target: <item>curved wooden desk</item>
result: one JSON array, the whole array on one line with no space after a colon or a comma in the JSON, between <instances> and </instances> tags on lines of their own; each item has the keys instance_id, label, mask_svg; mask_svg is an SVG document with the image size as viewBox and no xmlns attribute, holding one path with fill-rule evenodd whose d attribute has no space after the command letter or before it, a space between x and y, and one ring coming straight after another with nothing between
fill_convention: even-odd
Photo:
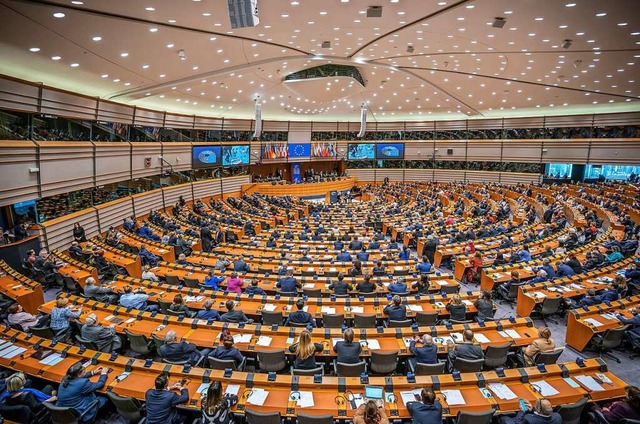
<instances>
[{"instance_id":1,"label":"curved wooden desk","mask_svg":"<svg viewBox=\"0 0 640 424\"><path fill-rule=\"evenodd\" d=\"M332 191L342 191L350 189L357 183L356 177L344 177L331 181L314 183L286 184L259 183L245 184L242 187L242 192L248 194L259 193L264 195L277 196L302 196L327 195Z\"/></svg>"}]
</instances>

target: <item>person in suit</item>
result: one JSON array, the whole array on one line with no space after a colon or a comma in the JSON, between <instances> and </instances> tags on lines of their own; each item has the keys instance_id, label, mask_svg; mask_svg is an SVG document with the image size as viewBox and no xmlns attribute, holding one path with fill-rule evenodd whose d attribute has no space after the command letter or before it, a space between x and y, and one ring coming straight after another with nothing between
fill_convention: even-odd
<instances>
[{"instance_id":1,"label":"person in suit","mask_svg":"<svg viewBox=\"0 0 640 424\"><path fill-rule=\"evenodd\" d=\"M238 257L233 260L233 267L234 271L239 273L246 272L250 272L250 268L248 264L244 261L242 257Z\"/></svg>"},{"instance_id":2,"label":"person in suit","mask_svg":"<svg viewBox=\"0 0 640 424\"><path fill-rule=\"evenodd\" d=\"M494 314L493 303L492 299L491 292L486 290L481 292L481 296L477 298L474 304L477 310L477 319L493 318Z\"/></svg>"},{"instance_id":3,"label":"person in suit","mask_svg":"<svg viewBox=\"0 0 640 424\"><path fill-rule=\"evenodd\" d=\"M119 296L113 292L113 288L108 286L97 286L94 277L89 277L85 280L84 295L92 299L96 300L100 302L107 302L115 305L118 301Z\"/></svg>"},{"instance_id":4,"label":"person in suit","mask_svg":"<svg viewBox=\"0 0 640 424\"><path fill-rule=\"evenodd\" d=\"M352 286L344 281L344 274L340 273L337 278L337 280L335 283L331 283L327 289L332 290L335 295L346 295L352 290Z\"/></svg>"},{"instance_id":5,"label":"person in suit","mask_svg":"<svg viewBox=\"0 0 640 424\"><path fill-rule=\"evenodd\" d=\"M568 265L559 261L556 264L556 278L562 278L567 276L571 276L575 274L574 270Z\"/></svg>"},{"instance_id":6,"label":"person in suit","mask_svg":"<svg viewBox=\"0 0 640 424\"><path fill-rule=\"evenodd\" d=\"M84 374L84 369L83 362L75 362L67 371L59 387L57 394L56 406L61 407L67 407L75 409L78 414L84 414L79 423L87 423L92 422L97 415L99 410L103 408L107 403L107 399L101 396L97 396L95 392L100 389L105 385L107 379L108 369L100 366ZM98 381L94 383L89 380L92 376L100 374ZM90 407L96 400L98 401L94 406Z\"/></svg>"},{"instance_id":7,"label":"person in suit","mask_svg":"<svg viewBox=\"0 0 640 424\"><path fill-rule=\"evenodd\" d=\"M357 276L362 275L363 272L362 267L362 262L359 260L355 260L353 263L353 267L349 269L349 275L353 277Z\"/></svg>"},{"instance_id":8,"label":"person in suit","mask_svg":"<svg viewBox=\"0 0 640 424\"><path fill-rule=\"evenodd\" d=\"M419 294L428 295L429 293L430 282L430 278L428 274L421 274L420 279L412 284L412 288L416 289Z\"/></svg>"},{"instance_id":9,"label":"person in suit","mask_svg":"<svg viewBox=\"0 0 640 424\"><path fill-rule=\"evenodd\" d=\"M431 263L426 255L422 255L422 262L418 264L415 266L416 270L420 273L426 273L430 272L431 268Z\"/></svg>"},{"instance_id":10,"label":"person in suit","mask_svg":"<svg viewBox=\"0 0 640 424\"><path fill-rule=\"evenodd\" d=\"M236 323L243 322L252 323L254 320L247 318L243 311L235 310L235 300L228 299L225 305L228 311L220 317L223 322L229 322Z\"/></svg>"},{"instance_id":11,"label":"person in suit","mask_svg":"<svg viewBox=\"0 0 640 424\"><path fill-rule=\"evenodd\" d=\"M406 404L408 410L411 415L414 424L440 424L442 421L442 407L440 403L437 399L433 389L429 388L423 388L420 395L421 401L409 402Z\"/></svg>"},{"instance_id":12,"label":"person in suit","mask_svg":"<svg viewBox=\"0 0 640 424\"><path fill-rule=\"evenodd\" d=\"M84 339L94 343L99 351L108 353L119 350L122 345L122 341L115 331L115 326L111 325L107 327L99 325L96 315L92 313L86 317L85 322L81 329L81 337Z\"/></svg>"},{"instance_id":13,"label":"person in suit","mask_svg":"<svg viewBox=\"0 0 640 424\"><path fill-rule=\"evenodd\" d=\"M234 343L232 336L227 334L223 336L223 341L222 339L223 346L219 346L211 352L209 356L221 360L234 360L236 365L239 366L243 362L244 358L241 352L237 348L233 347Z\"/></svg>"},{"instance_id":14,"label":"person in suit","mask_svg":"<svg viewBox=\"0 0 640 424\"><path fill-rule=\"evenodd\" d=\"M146 249L146 245L142 244L141 243L138 254L142 261L151 266L151 267L155 267L160 260L161 258L155 255Z\"/></svg>"},{"instance_id":15,"label":"person in suit","mask_svg":"<svg viewBox=\"0 0 640 424\"><path fill-rule=\"evenodd\" d=\"M422 254L427 257L430 263L433 263L436 249L437 249L438 244L438 240L432 235L430 233L427 237L426 242L425 242Z\"/></svg>"},{"instance_id":16,"label":"person in suit","mask_svg":"<svg viewBox=\"0 0 640 424\"><path fill-rule=\"evenodd\" d=\"M17 303L13 303L8 309L7 321L11 324L16 325L20 325L24 331L28 332L31 327L42 327L49 326L51 319L50 315L43 315L35 316L25 311L21 305Z\"/></svg>"},{"instance_id":17,"label":"person in suit","mask_svg":"<svg viewBox=\"0 0 640 424\"><path fill-rule=\"evenodd\" d=\"M209 321L211 320L216 321L220 321L221 317L218 311L211 309L214 303L213 299L210 298L205 301L204 305L204 309L198 311L195 318Z\"/></svg>"},{"instance_id":18,"label":"person in suit","mask_svg":"<svg viewBox=\"0 0 640 424\"><path fill-rule=\"evenodd\" d=\"M372 293L376 290L376 285L372 282L371 281L371 275L367 273L363 277L363 282L358 283L356 286L356 290L360 293Z\"/></svg>"},{"instance_id":19,"label":"person in suit","mask_svg":"<svg viewBox=\"0 0 640 424\"><path fill-rule=\"evenodd\" d=\"M201 362L202 358L206 357L210 351L209 349L204 349L200 352L194 344L183 341L178 342L176 333L174 330L170 330L165 334L164 343L159 349L160 356L164 359L166 359L172 362L178 362L187 361L194 366Z\"/></svg>"},{"instance_id":20,"label":"person in suit","mask_svg":"<svg viewBox=\"0 0 640 424\"><path fill-rule=\"evenodd\" d=\"M177 313L182 314L189 318L195 316L195 312L191 311L187 306L182 295L180 294L176 294L173 299L172 303L169 307L169 311L170 310Z\"/></svg>"},{"instance_id":21,"label":"person in suit","mask_svg":"<svg viewBox=\"0 0 640 424\"><path fill-rule=\"evenodd\" d=\"M433 344L433 339L431 335L426 334L422 336L414 336L410 343L409 349L414 357L409 359L415 365L417 363L434 364L438 363L437 352L437 347ZM423 347L417 347L416 343L422 343Z\"/></svg>"},{"instance_id":22,"label":"person in suit","mask_svg":"<svg viewBox=\"0 0 640 424\"><path fill-rule=\"evenodd\" d=\"M189 393L188 388L184 387L180 381L176 381L172 386L168 387L169 377L167 373L161 373L155 380L154 385L154 389L148 389L145 395L146 423L151 424L181 424L185 422L185 419L176 408L177 405L186 404L189 400ZM180 394L175 393L174 390L179 390Z\"/></svg>"},{"instance_id":23,"label":"person in suit","mask_svg":"<svg viewBox=\"0 0 640 424\"><path fill-rule=\"evenodd\" d=\"M402 298L398 295L394 295L390 303L385 307L383 311L385 315L389 318L387 319L397 321L402 321L407 319L406 312L406 306L402 304Z\"/></svg>"},{"instance_id":24,"label":"person in suit","mask_svg":"<svg viewBox=\"0 0 640 424\"><path fill-rule=\"evenodd\" d=\"M525 366L531 366L535 365L535 357L538 353L545 352L549 352L553 351L557 347L554 341L551 337L551 330L547 327L542 327L538 329L539 338L535 339L531 344L523 349L523 358Z\"/></svg>"},{"instance_id":25,"label":"person in suit","mask_svg":"<svg viewBox=\"0 0 640 424\"><path fill-rule=\"evenodd\" d=\"M226 277L221 275L219 275L220 271L215 269L215 271L210 269L207 275L204 279L202 285L206 287L210 287L215 291L219 290L219 284L225 281Z\"/></svg>"},{"instance_id":26,"label":"person in suit","mask_svg":"<svg viewBox=\"0 0 640 424\"><path fill-rule=\"evenodd\" d=\"M316 327L316 321L311 314L304 310L305 306L304 301L300 299L296 303L296 311L289 314L289 315L286 321L286 325L290 325L291 323L312 325L310 326Z\"/></svg>"},{"instance_id":27,"label":"person in suit","mask_svg":"<svg viewBox=\"0 0 640 424\"><path fill-rule=\"evenodd\" d=\"M319 343L313 343L311 340L311 335L309 331L305 329L300 334L298 342L289 347L289 351L295 354L294 369L313 369L317 367L315 357L316 353L322 352L323 348L323 345Z\"/></svg>"},{"instance_id":28,"label":"person in suit","mask_svg":"<svg viewBox=\"0 0 640 424\"><path fill-rule=\"evenodd\" d=\"M536 400L535 404L533 407L529 401L524 401L526 409L517 413L515 417L501 417L499 421L503 424L562 424L562 418L559 413L553 412L553 407L549 399L541 398Z\"/></svg>"},{"instance_id":29,"label":"person in suit","mask_svg":"<svg viewBox=\"0 0 640 424\"><path fill-rule=\"evenodd\" d=\"M368 252L366 251L366 247L362 246L361 250L356 255L356 257L359 261L364 262L368 261L370 256Z\"/></svg>"},{"instance_id":30,"label":"person in suit","mask_svg":"<svg viewBox=\"0 0 640 424\"><path fill-rule=\"evenodd\" d=\"M245 288L245 294L250 295L266 295L266 292L261 288L258 285L259 282L257 278L253 278L251 281L250 285Z\"/></svg>"},{"instance_id":31,"label":"person in suit","mask_svg":"<svg viewBox=\"0 0 640 424\"><path fill-rule=\"evenodd\" d=\"M474 338L474 333L470 330L464 330L463 335L463 343L458 345L449 344L449 351L447 359L449 370L453 370L453 366L456 358L460 358L470 360L484 359L484 353L479 345L475 345L473 342Z\"/></svg>"},{"instance_id":32,"label":"person in suit","mask_svg":"<svg viewBox=\"0 0 640 424\"><path fill-rule=\"evenodd\" d=\"M293 270L289 269L286 273L286 276L280 280L276 284L276 288L280 289L281 292L288 293L296 293L302 288L302 284L293 276Z\"/></svg>"},{"instance_id":33,"label":"person in suit","mask_svg":"<svg viewBox=\"0 0 640 424\"><path fill-rule=\"evenodd\" d=\"M633 333L633 335L627 334L629 336L633 336L640 339L640 309L634 307L629 309L629 312L633 315L631 318L627 318L620 314L616 315L617 319L623 324L633 326L628 331L628 333Z\"/></svg>"},{"instance_id":34,"label":"person in suit","mask_svg":"<svg viewBox=\"0 0 640 424\"><path fill-rule=\"evenodd\" d=\"M343 251L337 255L336 260L342 262L350 262L352 259L351 255L345 250L341 250Z\"/></svg>"},{"instance_id":35,"label":"person in suit","mask_svg":"<svg viewBox=\"0 0 640 424\"><path fill-rule=\"evenodd\" d=\"M358 251L362 249L363 248L363 244L361 240L355 239L349 243L349 249L353 251Z\"/></svg>"},{"instance_id":36,"label":"person in suit","mask_svg":"<svg viewBox=\"0 0 640 424\"><path fill-rule=\"evenodd\" d=\"M388 289L390 293L406 293L408 292L408 288L404 277L400 276L393 283L389 284Z\"/></svg>"},{"instance_id":37,"label":"person in suit","mask_svg":"<svg viewBox=\"0 0 640 424\"><path fill-rule=\"evenodd\" d=\"M343 341L339 341L334 345L333 349L337 354L337 362L349 364L354 364L360 362L360 357L359 357L362 347L359 342L354 342L354 330L348 327L343 334Z\"/></svg>"}]
</instances>

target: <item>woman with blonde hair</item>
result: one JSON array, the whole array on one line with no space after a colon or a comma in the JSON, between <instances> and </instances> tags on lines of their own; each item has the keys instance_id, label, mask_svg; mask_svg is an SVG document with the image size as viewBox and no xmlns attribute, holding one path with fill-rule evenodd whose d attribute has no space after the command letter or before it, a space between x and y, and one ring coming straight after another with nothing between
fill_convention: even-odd
<instances>
[{"instance_id":1,"label":"woman with blonde hair","mask_svg":"<svg viewBox=\"0 0 640 424\"><path fill-rule=\"evenodd\" d=\"M462 301L462 297L458 294L452 295L452 297L450 302L446 305L446 309L450 314L450 320L461 321L466 321L466 305Z\"/></svg>"},{"instance_id":2,"label":"woman with blonde hair","mask_svg":"<svg viewBox=\"0 0 640 424\"><path fill-rule=\"evenodd\" d=\"M535 358L538 353L546 352L550 352L555 350L556 346L555 342L551 337L551 330L547 327L538 327L539 338L535 339L531 344L523 349L523 354L524 364L528 366L535 365Z\"/></svg>"},{"instance_id":3,"label":"woman with blonde hair","mask_svg":"<svg viewBox=\"0 0 640 424\"><path fill-rule=\"evenodd\" d=\"M34 415L39 413L43 408L42 402L47 402L54 403L57 399L55 393L49 385L45 387L42 391L35 389L25 387L27 383L26 377L23 373L19 372L13 374L6 379L6 391L0 397L0 402L13 406L27 406Z\"/></svg>"},{"instance_id":4,"label":"woman with blonde hair","mask_svg":"<svg viewBox=\"0 0 640 424\"><path fill-rule=\"evenodd\" d=\"M300 334L298 343L292 345L288 348L291 353L295 353L296 357L294 363L294 369L312 369L317 367L315 359L315 354L323 351L323 345L319 343L313 343L311 340L311 333L307 330L303 330Z\"/></svg>"},{"instance_id":5,"label":"woman with blonde hair","mask_svg":"<svg viewBox=\"0 0 640 424\"><path fill-rule=\"evenodd\" d=\"M368 400L367 402L359 406L354 415L353 422L355 424L389 424L389 420L383 407L378 405L376 401L372 400Z\"/></svg>"}]
</instances>

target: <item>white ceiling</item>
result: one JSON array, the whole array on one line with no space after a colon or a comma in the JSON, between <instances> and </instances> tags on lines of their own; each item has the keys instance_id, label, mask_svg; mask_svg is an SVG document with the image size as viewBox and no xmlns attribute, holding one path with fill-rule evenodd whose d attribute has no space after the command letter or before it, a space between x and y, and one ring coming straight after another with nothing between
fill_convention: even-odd
<instances>
[{"instance_id":1,"label":"white ceiling","mask_svg":"<svg viewBox=\"0 0 640 424\"><path fill-rule=\"evenodd\" d=\"M217 117L252 118L255 98L263 103L263 119L334 121L358 120L360 103L368 103L369 119L384 121L521 116L640 110L640 0L446 0L258 0L260 23L257 27L231 30L226 0L107 0L59 1L0 0L3 24L0 28L0 73L108 99L155 109ZM365 79L365 87L331 79L296 88L282 82L288 73L327 63L354 64ZM367 18L364 11L375 4L383 7L382 18ZM504 29L490 26L496 16L507 19ZM322 41L331 41L331 49L320 48ZM565 39L573 41L568 49L561 47ZM186 60L181 60L178 51L185 51ZM414 47L413 53L406 52L409 45Z\"/></svg>"}]
</instances>

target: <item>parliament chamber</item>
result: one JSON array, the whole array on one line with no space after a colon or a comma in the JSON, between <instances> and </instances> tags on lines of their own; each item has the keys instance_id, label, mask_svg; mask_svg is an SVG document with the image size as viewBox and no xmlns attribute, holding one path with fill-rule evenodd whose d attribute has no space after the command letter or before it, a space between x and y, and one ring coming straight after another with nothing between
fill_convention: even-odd
<instances>
[{"instance_id":1,"label":"parliament chamber","mask_svg":"<svg viewBox=\"0 0 640 424\"><path fill-rule=\"evenodd\" d=\"M4 21L0 33L0 424L409 424L640 424L640 82L637 75L640 6L636 1L380 0L277 1L273 0L150 0L146 2L0 0Z\"/></svg>"}]
</instances>

